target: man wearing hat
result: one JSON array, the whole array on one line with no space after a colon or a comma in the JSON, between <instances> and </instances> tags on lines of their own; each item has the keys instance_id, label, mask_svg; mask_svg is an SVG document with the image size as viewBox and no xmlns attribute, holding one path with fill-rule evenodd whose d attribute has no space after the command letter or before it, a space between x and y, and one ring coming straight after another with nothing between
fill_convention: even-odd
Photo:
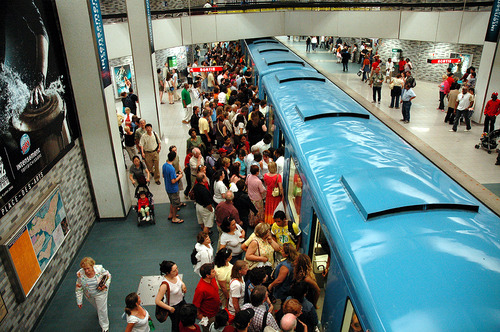
<instances>
[{"instance_id":1,"label":"man wearing hat","mask_svg":"<svg viewBox=\"0 0 500 332\"><path fill-rule=\"evenodd\" d=\"M483 132L487 134L493 131L495 126L496 117L500 112L500 100L498 100L498 94L499 93L496 92L492 93L491 98L486 104L484 111L485 116Z\"/></svg>"}]
</instances>

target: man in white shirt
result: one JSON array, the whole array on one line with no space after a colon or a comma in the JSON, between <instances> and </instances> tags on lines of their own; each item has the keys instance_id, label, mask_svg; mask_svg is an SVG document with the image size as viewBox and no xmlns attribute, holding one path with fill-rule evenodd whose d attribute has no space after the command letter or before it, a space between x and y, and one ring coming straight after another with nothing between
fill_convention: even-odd
<instances>
[{"instance_id":1,"label":"man in white shirt","mask_svg":"<svg viewBox=\"0 0 500 332\"><path fill-rule=\"evenodd\" d=\"M454 121L453 128L448 131L456 132L460 119L462 116L465 118L466 126L465 132L469 132L471 130L471 126L470 119L468 115L469 109L473 106L474 100L468 90L467 86L464 85L462 88L462 92L457 96L456 111L455 119Z\"/></svg>"},{"instance_id":2,"label":"man in white shirt","mask_svg":"<svg viewBox=\"0 0 500 332\"><path fill-rule=\"evenodd\" d=\"M263 151L268 150L271 146L273 136L267 133L266 132L263 139L254 145L254 147L258 147L260 153L261 153L262 155Z\"/></svg>"},{"instance_id":3,"label":"man in white shirt","mask_svg":"<svg viewBox=\"0 0 500 332\"><path fill-rule=\"evenodd\" d=\"M283 176L284 164L285 161L284 156L284 147L279 147L279 148L275 150L274 154L276 162L277 168L277 173Z\"/></svg>"}]
</instances>

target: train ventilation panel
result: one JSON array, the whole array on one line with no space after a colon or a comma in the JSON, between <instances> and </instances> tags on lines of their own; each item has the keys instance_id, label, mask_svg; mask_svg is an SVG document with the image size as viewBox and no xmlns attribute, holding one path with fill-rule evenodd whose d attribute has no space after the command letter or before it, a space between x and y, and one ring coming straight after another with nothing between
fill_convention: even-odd
<instances>
[{"instance_id":1,"label":"train ventilation panel","mask_svg":"<svg viewBox=\"0 0 500 332\"><path fill-rule=\"evenodd\" d=\"M275 76L276 79L279 84L296 81L313 81L325 83L326 81L323 75L316 72L310 71L292 70L290 71L284 71L276 73Z\"/></svg>"},{"instance_id":2,"label":"train ventilation panel","mask_svg":"<svg viewBox=\"0 0 500 332\"><path fill-rule=\"evenodd\" d=\"M322 118L333 117L351 117L358 118L369 119L370 117L368 112L355 112L348 110L336 108L325 107L309 106L305 106L303 104L300 106L295 105L295 109L304 122L311 120Z\"/></svg>"},{"instance_id":3,"label":"train ventilation panel","mask_svg":"<svg viewBox=\"0 0 500 332\"><path fill-rule=\"evenodd\" d=\"M287 53L291 52L287 49L281 48L266 48L268 49L263 49L258 51L260 54L268 52L280 52Z\"/></svg>"},{"instance_id":4,"label":"train ventilation panel","mask_svg":"<svg viewBox=\"0 0 500 332\"><path fill-rule=\"evenodd\" d=\"M261 40L257 40L252 42L252 44L279 44L279 42L275 40L269 39L265 39Z\"/></svg>"},{"instance_id":5,"label":"train ventilation panel","mask_svg":"<svg viewBox=\"0 0 500 332\"><path fill-rule=\"evenodd\" d=\"M340 181L356 206L366 221L382 216L400 213L441 209L442 210L456 210L478 212L479 207L467 193L463 193L463 189L440 171L406 167L386 167L352 173L342 176Z\"/></svg>"},{"instance_id":6,"label":"train ventilation panel","mask_svg":"<svg viewBox=\"0 0 500 332\"><path fill-rule=\"evenodd\" d=\"M276 60L274 61L266 61L267 66L270 66L284 64L297 64L303 66L301 67L305 67L305 62L300 60Z\"/></svg>"}]
</instances>

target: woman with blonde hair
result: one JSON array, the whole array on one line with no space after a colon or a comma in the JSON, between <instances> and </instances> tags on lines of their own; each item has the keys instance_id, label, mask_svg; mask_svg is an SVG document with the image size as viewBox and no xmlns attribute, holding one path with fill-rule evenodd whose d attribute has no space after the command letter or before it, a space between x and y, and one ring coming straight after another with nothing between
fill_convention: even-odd
<instances>
[{"instance_id":1,"label":"woman with blonde hair","mask_svg":"<svg viewBox=\"0 0 500 332\"><path fill-rule=\"evenodd\" d=\"M97 311L100 326L103 331L109 331L108 306L107 307L108 290L111 279L111 274L101 265L95 265L95 261L89 257L85 257L81 260L80 265L81 269L77 273L76 289L75 289L78 308L82 308L84 294L87 299Z\"/></svg>"},{"instance_id":2,"label":"woman with blonde hair","mask_svg":"<svg viewBox=\"0 0 500 332\"><path fill-rule=\"evenodd\" d=\"M277 166L275 162L270 162L268 165L269 173L264 174L263 179L267 189L266 193L265 210L264 218L266 223L272 225L274 222L273 216L276 209L278 205L282 200L283 187L282 182L282 178L280 174L277 174Z\"/></svg>"},{"instance_id":3,"label":"woman with blonde hair","mask_svg":"<svg viewBox=\"0 0 500 332\"><path fill-rule=\"evenodd\" d=\"M249 265L249 269L262 266L269 267L269 275L275 265L274 258L274 251L280 252L281 248L276 241L272 238L269 225L265 223L259 223L255 228L253 233L242 246L242 250L246 250L245 261L247 261Z\"/></svg>"},{"instance_id":4,"label":"woman with blonde hair","mask_svg":"<svg viewBox=\"0 0 500 332\"><path fill-rule=\"evenodd\" d=\"M306 297L315 307L317 307L317 303L320 293L320 289L316 281L313 273L311 260L308 255L304 254L299 254L294 263L294 282L297 283L303 281L308 284L308 291Z\"/></svg>"}]
</instances>

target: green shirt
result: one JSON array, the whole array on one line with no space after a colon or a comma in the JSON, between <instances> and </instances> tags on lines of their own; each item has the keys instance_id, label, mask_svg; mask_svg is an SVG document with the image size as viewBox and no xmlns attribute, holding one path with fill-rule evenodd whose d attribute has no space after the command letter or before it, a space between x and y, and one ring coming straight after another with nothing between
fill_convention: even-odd
<instances>
[{"instance_id":1,"label":"green shirt","mask_svg":"<svg viewBox=\"0 0 500 332\"><path fill-rule=\"evenodd\" d=\"M191 104L191 99L190 94L188 90L184 88L181 93L182 100L184 108Z\"/></svg>"}]
</instances>

